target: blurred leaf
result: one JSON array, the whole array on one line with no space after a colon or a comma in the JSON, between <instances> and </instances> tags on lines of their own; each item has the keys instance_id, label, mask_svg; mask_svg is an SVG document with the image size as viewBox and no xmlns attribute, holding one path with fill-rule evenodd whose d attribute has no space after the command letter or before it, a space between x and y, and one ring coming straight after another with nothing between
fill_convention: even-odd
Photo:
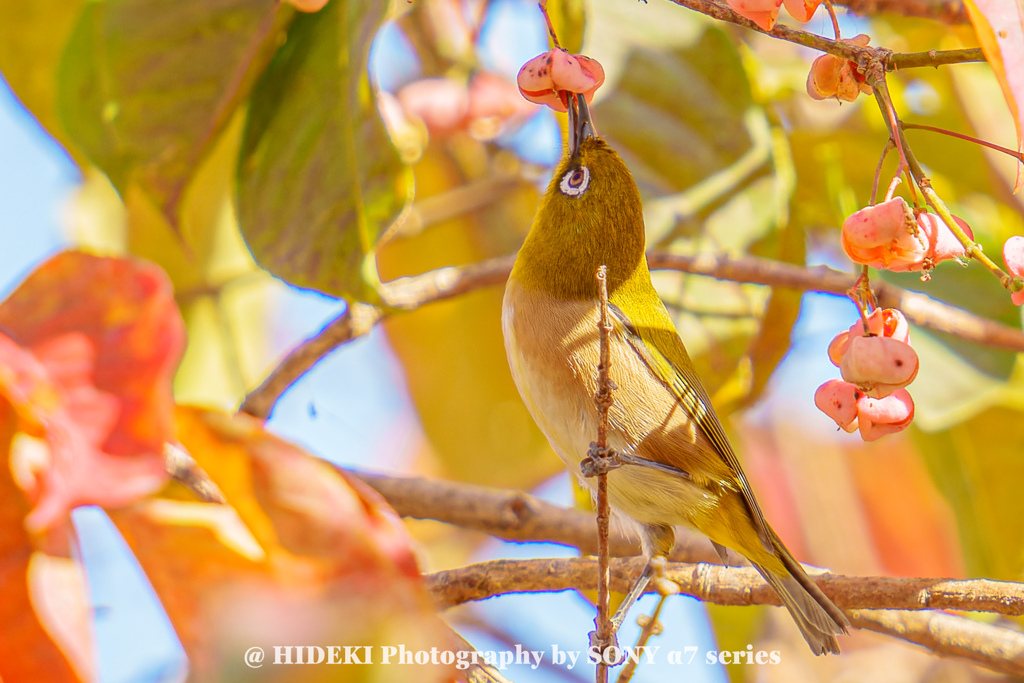
<instances>
[{"instance_id":1,"label":"blurred leaf","mask_svg":"<svg viewBox=\"0 0 1024 683\"><path fill-rule=\"evenodd\" d=\"M38 120L40 124L81 163L80 154L71 142L60 121L57 109L57 72L62 52L85 0L35 0L31 2L20 0L0 0L0 16L4 17L0 25L0 72L20 101Z\"/></svg>"},{"instance_id":2,"label":"blurred leaf","mask_svg":"<svg viewBox=\"0 0 1024 683\"><path fill-rule=\"evenodd\" d=\"M915 448L912 439L901 436L869 443L860 443L847 449L848 463L877 551L876 555L886 574L894 576L929 576L960 577L964 575L961 553L954 530L956 525L950 506L939 494L925 464L923 454ZM886 476L878 476L883 469Z\"/></svg>"},{"instance_id":3,"label":"blurred leaf","mask_svg":"<svg viewBox=\"0 0 1024 683\"><path fill-rule=\"evenodd\" d=\"M239 114L227 127L202 163L196 168L181 204L179 232L175 231L147 196L133 182L125 197L128 219L128 251L160 263L170 275L188 331L189 343L175 379L175 395L179 401L227 407L236 404L245 391L261 379L271 361L271 342L265 330L270 304L265 295L282 285L257 267L242 238L232 208L234 176L244 117Z\"/></svg>"},{"instance_id":4,"label":"blurred leaf","mask_svg":"<svg viewBox=\"0 0 1024 683\"><path fill-rule=\"evenodd\" d=\"M1019 150L1024 152L1024 131L1022 131L1020 102L1024 101L1024 71L1021 67L1024 63L1024 2L1020 0L964 0L984 54L999 81L1007 104L1015 121ZM1024 165L1018 164L1014 193L1024 187Z\"/></svg>"},{"instance_id":5,"label":"blurred leaf","mask_svg":"<svg viewBox=\"0 0 1024 683\"><path fill-rule=\"evenodd\" d=\"M724 32L717 28L707 28L694 45L669 51L641 47L633 50L627 58L622 79L611 93L593 107L596 128L624 158L645 196L674 193L687 188L736 161L752 145L743 117L752 103L749 86L736 47Z\"/></svg>"},{"instance_id":6,"label":"blurred leaf","mask_svg":"<svg viewBox=\"0 0 1024 683\"><path fill-rule=\"evenodd\" d=\"M162 447L174 431L170 382L184 343L182 324L166 275L152 264L124 259L101 258L78 252L61 252L34 271L0 306L0 390L13 404L23 420L35 426L33 432L46 438L50 451L47 466L39 467L31 496L37 505L25 524L37 532L57 523L76 505L93 503L107 505L124 504L159 488L166 479Z\"/></svg>"},{"instance_id":7,"label":"blurred leaf","mask_svg":"<svg viewBox=\"0 0 1024 683\"><path fill-rule=\"evenodd\" d=\"M253 92L238 168L238 213L243 235L256 260L270 272L292 284L341 297L369 298L373 290L363 279L364 257L371 252L382 230L398 215L410 193L410 180L383 126L367 76L367 59L370 43L387 12L388 2L343 2L336 0L317 13L296 16L289 30L286 42L258 82Z\"/></svg>"},{"instance_id":8,"label":"blurred leaf","mask_svg":"<svg viewBox=\"0 0 1024 683\"><path fill-rule=\"evenodd\" d=\"M73 590L65 592L51 580L39 576L40 565L37 560L43 554L33 548L33 540L25 529L25 519L32 508L23 491L12 477L10 458L19 420L14 409L5 396L0 395L0 528L0 614L0 631L5 635L0 640L0 681L50 681L60 683L92 680L93 671L77 669L53 634L62 621L66 628L77 630L80 641L91 650L91 633L86 621L78 619L79 613L87 614L85 590L79 591L77 610ZM52 591L53 600L47 604L38 603L40 589ZM63 615L47 608L58 607ZM78 586L84 589L84 582Z\"/></svg>"},{"instance_id":9,"label":"blurred leaf","mask_svg":"<svg viewBox=\"0 0 1024 683\"><path fill-rule=\"evenodd\" d=\"M584 32L586 24L586 9L583 0L549 0L546 6L547 12L562 47L572 54L580 53L583 47Z\"/></svg>"},{"instance_id":10,"label":"blurred leaf","mask_svg":"<svg viewBox=\"0 0 1024 683\"><path fill-rule=\"evenodd\" d=\"M932 477L940 491L953 508L969 576L982 576L997 580L1019 580L1024 567L1024 496L1020 496L1019 483L1024 477L1024 423L1020 410L999 407L988 410L945 431L932 433L914 432Z\"/></svg>"},{"instance_id":11,"label":"blurred leaf","mask_svg":"<svg viewBox=\"0 0 1024 683\"><path fill-rule=\"evenodd\" d=\"M67 45L60 68L59 109L68 133L123 193L134 176L175 226L179 201L194 168L210 148L269 57L279 30L279 4L273 0L104 0L87 3Z\"/></svg>"},{"instance_id":12,"label":"blurred leaf","mask_svg":"<svg viewBox=\"0 0 1024 683\"><path fill-rule=\"evenodd\" d=\"M197 680L362 682L376 679L371 666L310 667L300 671L283 671L280 667L248 668L242 658L247 649L258 643L270 652L275 644L343 644L356 647L371 646L376 656L384 645L403 643L410 649L451 649L447 633L424 589L410 546L410 540L399 518L376 493L348 479L330 465L265 432L258 420L195 409L180 409L178 438L224 493L229 505L155 499L110 514L145 570L189 656L191 677ZM448 667L389 668L396 681L448 681Z\"/></svg>"},{"instance_id":13,"label":"blurred leaf","mask_svg":"<svg viewBox=\"0 0 1024 683\"><path fill-rule=\"evenodd\" d=\"M509 372L500 325L503 291L496 286L385 319L384 325L390 344L402 363L409 392L440 467L440 476L494 486L530 488L562 468L560 463L524 406ZM526 185L521 190L504 196L479 217L468 213L437 223L412 238L392 240L381 247L378 257L381 276L387 280L448 265L474 262L507 253L520 241L536 209L538 193ZM484 149L480 142L460 137L467 147L449 156L437 143L428 148L422 160L414 168L420 197L437 197L466 181L452 157L477 158Z\"/></svg>"}]
</instances>

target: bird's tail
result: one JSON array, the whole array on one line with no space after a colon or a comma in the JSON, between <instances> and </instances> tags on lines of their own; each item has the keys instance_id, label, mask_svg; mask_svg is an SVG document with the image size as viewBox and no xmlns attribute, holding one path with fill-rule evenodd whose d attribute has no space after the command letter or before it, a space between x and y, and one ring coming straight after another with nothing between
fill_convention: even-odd
<instances>
[{"instance_id":1,"label":"bird's tail","mask_svg":"<svg viewBox=\"0 0 1024 683\"><path fill-rule=\"evenodd\" d=\"M795 621L803 636L815 654L838 654L840 651L836 635L847 633L850 623L843 613L821 590L810 578L802 567L790 554L776 536L774 542L777 557L784 565L788 573L784 575L770 571L756 563L752 564L777 593Z\"/></svg>"}]
</instances>

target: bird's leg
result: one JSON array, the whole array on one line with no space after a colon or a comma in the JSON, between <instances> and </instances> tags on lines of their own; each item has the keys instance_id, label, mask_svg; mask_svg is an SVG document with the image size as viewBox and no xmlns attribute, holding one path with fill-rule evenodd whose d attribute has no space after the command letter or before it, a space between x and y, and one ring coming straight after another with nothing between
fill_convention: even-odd
<instances>
[{"instance_id":1,"label":"bird's leg","mask_svg":"<svg viewBox=\"0 0 1024 683\"><path fill-rule=\"evenodd\" d=\"M617 633L629 611L644 592L655 574L656 557L648 561L643 570L634 582L622 603L621 602L615 614L611 619L612 629L613 634Z\"/></svg>"}]
</instances>

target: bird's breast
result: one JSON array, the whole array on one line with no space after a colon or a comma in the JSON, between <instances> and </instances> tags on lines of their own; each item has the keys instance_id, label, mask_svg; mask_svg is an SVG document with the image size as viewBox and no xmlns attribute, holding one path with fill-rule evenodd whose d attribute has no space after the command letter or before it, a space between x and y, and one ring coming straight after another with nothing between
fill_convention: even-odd
<instances>
[{"instance_id":1,"label":"bird's breast","mask_svg":"<svg viewBox=\"0 0 1024 683\"><path fill-rule=\"evenodd\" d=\"M542 290L526 287L512 278L506 288L503 309L503 329L510 368L516 384L531 414L571 472L579 476L580 462L597 436L597 411L593 398L597 390L600 347L598 328L599 307L597 302L560 299ZM655 375L630 345L621 326L615 326L610 336L610 374L615 386L609 417L608 445L617 450L688 471L707 472L707 460L718 460L713 448L671 392ZM641 522L656 521L701 526L694 515L711 514L717 503L717 490L650 468L628 465L609 475L609 490L614 506Z\"/></svg>"}]
</instances>

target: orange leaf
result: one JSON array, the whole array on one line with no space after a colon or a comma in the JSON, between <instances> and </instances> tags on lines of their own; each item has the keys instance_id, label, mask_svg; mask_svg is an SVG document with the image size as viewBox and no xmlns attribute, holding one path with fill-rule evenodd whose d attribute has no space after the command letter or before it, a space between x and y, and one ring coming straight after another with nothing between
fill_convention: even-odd
<instances>
[{"instance_id":1,"label":"orange leaf","mask_svg":"<svg viewBox=\"0 0 1024 683\"><path fill-rule=\"evenodd\" d=\"M190 675L197 680L218 680L228 671L238 671L249 647L263 647L268 658L260 680L324 680L356 681L366 675L357 667L272 667L275 646L340 644L372 647L375 663L381 663L382 647L403 644L409 650L454 649L422 585L404 525L380 497L353 486L335 467L266 432L258 420L196 409L178 409L179 441L216 483L228 505L161 499L145 501L110 514L147 572L190 659ZM399 681L439 681L451 676L448 667L389 667Z\"/></svg>"},{"instance_id":2,"label":"orange leaf","mask_svg":"<svg viewBox=\"0 0 1024 683\"><path fill-rule=\"evenodd\" d=\"M984 54L999 82L1015 123L1018 141L1018 151L1024 151L1020 103L1024 101L1024 0L964 0ZM1024 165L1018 163L1018 171L1014 189L1014 194L1024 187Z\"/></svg>"},{"instance_id":3,"label":"orange leaf","mask_svg":"<svg viewBox=\"0 0 1024 683\"><path fill-rule=\"evenodd\" d=\"M12 462L12 467L22 473L18 483L35 507L24 523L30 531L42 531L56 524L74 507L82 504L121 505L159 489L166 479L162 452L164 443L173 437L173 401L170 384L184 343L184 330L168 279L157 266L136 260L97 257L79 252L63 252L41 265L0 306L0 392L11 401L22 422L20 429L46 438L51 452L39 462Z\"/></svg>"},{"instance_id":4,"label":"orange leaf","mask_svg":"<svg viewBox=\"0 0 1024 683\"><path fill-rule=\"evenodd\" d=\"M55 683L76 682L94 678L93 646L88 619L89 612L81 569L73 560L50 556L35 549L23 522L30 507L12 477L10 468L0 465L0 635L0 679L8 683L51 681ZM12 447L18 419L11 405L0 395L0 452L5 460Z\"/></svg>"}]
</instances>

